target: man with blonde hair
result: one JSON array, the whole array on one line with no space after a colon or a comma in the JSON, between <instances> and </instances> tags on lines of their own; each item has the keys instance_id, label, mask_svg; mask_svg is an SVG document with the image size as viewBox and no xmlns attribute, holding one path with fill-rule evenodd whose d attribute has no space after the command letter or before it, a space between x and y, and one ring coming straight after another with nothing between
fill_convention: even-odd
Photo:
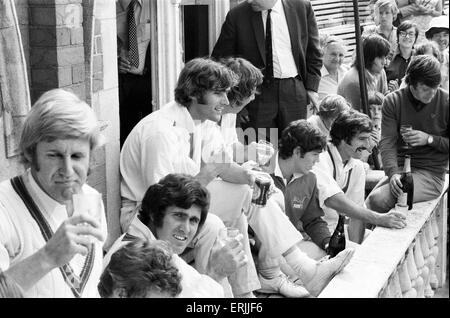
<instances>
[{"instance_id":1,"label":"man with blonde hair","mask_svg":"<svg viewBox=\"0 0 450 318\"><path fill-rule=\"evenodd\" d=\"M102 244L107 232L105 215L102 202L98 202L98 208L88 206L94 212L89 215L74 210L73 194L99 194L86 183L92 151L102 143L98 122L92 109L75 95L61 89L55 89L43 94L32 107L25 121L20 142L20 146L25 164L30 167L24 173L0 184L0 268L24 290L25 297L98 297L97 286L102 269Z\"/></svg>"}]
</instances>

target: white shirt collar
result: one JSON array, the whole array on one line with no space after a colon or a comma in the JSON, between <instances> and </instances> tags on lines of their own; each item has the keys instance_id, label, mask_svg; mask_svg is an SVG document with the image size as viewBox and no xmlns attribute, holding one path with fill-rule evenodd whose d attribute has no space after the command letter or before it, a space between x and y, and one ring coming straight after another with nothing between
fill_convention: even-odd
<instances>
[{"instance_id":1,"label":"white shirt collar","mask_svg":"<svg viewBox=\"0 0 450 318\"><path fill-rule=\"evenodd\" d=\"M279 0L277 0L273 7L272 8L272 12L277 12L275 13L283 12L280 10L283 10L282 2Z\"/></svg>"},{"instance_id":2,"label":"white shirt collar","mask_svg":"<svg viewBox=\"0 0 450 318\"><path fill-rule=\"evenodd\" d=\"M196 124L193 119L191 115L186 107L177 103L177 102L173 101L173 102L167 104L163 106L162 111L167 112L168 118L174 121L173 122L175 127L181 127L186 129L189 133L193 133L195 130Z\"/></svg>"},{"instance_id":3,"label":"white shirt collar","mask_svg":"<svg viewBox=\"0 0 450 318\"><path fill-rule=\"evenodd\" d=\"M345 170L350 168L354 166L353 165L355 159L351 157L345 166L344 165L342 158L336 146L330 142L328 144L329 149L336 165L336 168L341 167Z\"/></svg>"}]
</instances>

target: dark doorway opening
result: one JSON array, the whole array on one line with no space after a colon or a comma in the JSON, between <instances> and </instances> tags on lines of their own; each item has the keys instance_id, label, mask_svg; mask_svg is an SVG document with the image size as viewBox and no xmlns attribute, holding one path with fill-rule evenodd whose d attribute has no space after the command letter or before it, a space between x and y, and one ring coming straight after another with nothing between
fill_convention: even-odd
<instances>
[{"instance_id":1,"label":"dark doorway opening","mask_svg":"<svg viewBox=\"0 0 450 318\"><path fill-rule=\"evenodd\" d=\"M209 55L209 28L208 5L184 5L183 7L184 47L184 62L187 62L192 59L197 57L201 57Z\"/></svg>"}]
</instances>

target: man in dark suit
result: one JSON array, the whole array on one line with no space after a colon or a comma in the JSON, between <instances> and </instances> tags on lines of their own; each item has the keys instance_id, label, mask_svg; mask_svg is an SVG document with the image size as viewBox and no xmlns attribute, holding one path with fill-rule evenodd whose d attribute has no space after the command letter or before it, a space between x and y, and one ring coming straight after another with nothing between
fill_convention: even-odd
<instances>
[{"instance_id":1,"label":"man in dark suit","mask_svg":"<svg viewBox=\"0 0 450 318\"><path fill-rule=\"evenodd\" d=\"M247 107L248 112L249 126L255 128L277 128L281 131L290 121L306 118L307 114L307 104L312 103L315 107L318 96L317 91L321 75L322 61L317 26L313 10L309 0L248 0L230 10L222 27L221 33L212 53L213 57L239 56L248 60L263 71L265 76L260 95ZM260 132L258 139L264 138Z\"/></svg>"}]
</instances>

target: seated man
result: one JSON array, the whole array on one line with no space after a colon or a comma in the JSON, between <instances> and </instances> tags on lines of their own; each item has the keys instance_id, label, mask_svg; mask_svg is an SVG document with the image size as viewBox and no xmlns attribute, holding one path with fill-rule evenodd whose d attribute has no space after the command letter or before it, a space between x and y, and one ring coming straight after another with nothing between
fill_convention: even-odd
<instances>
[{"instance_id":1,"label":"seated man","mask_svg":"<svg viewBox=\"0 0 450 318\"><path fill-rule=\"evenodd\" d=\"M394 207L398 196L403 193L400 179L406 153L411 156L411 168L414 184L413 202L420 202L435 199L441 194L444 185L446 169L448 165L448 153L449 147L448 128L449 110L448 103L450 94L439 87L441 79L440 62L432 56L422 55L413 58L406 72L405 81L407 86L391 94L387 95L383 102L382 113L382 134L380 144L383 167L386 177L380 181L366 199L366 203L368 207L378 212L385 213ZM404 124L412 125L412 130L401 136L399 127ZM408 143L411 147L406 148L404 143Z\"/></svg>"},{"instance_id":2,"label":"seated man","mask_svg":"<svg viewBox=\"0 0 450 318\"><path fill-rule=\"evenodd\" d=\"M320 205L323 209L330 231L334 231L338 220L338 212L350 217L348 232L349 239L354 242L361 243L364 236L364 221L372 224L395 228L402 228L406 225L403 214L393 211L387 214L379 214L364 207L365 183L365 172L363 163L360 159L364 150L370 149L370 141L372 130L372 122L367 115L351 109L342 113L334 122L330 131L331 143L328 143L327 148L319 157L319 161L314 165L313 170L317 177L319 192Z\"/></svg>"},{"instance_id":3,"label":"seated man","mask_svg":"<svg viewBox=\"0 0 450 318\"><path fill-rule=\"evenodd\" d=\"M169 298L178 296L182 290L180 273L173 263L171 249L166 242L158 241L145 241L137 239L129 242L118 250L114 252L100 279L100 282L98 287L101 297L106 298Z\"/></svg>"},{"instance_id":4,"label":"seated man","mask_svg":"<svg viewBox=\"0 0 450 318\"><path fill-rule=\"evenodd\" d=\"M91 107L71 93L57 88L43 94L32 107L25 121L20 142L20 147L24 160L29 167L24 174L0 183L0 268L23 289L25 297L98 297L97 285L101 274L103 257L102 242L107 234L105 213L102 204L100 209L92 208L96 213L95 217L73 209L72 195L79 193L99 193L86 184L87 176L92 152L101 142L99 124Z\"/></svg>"},{"instance_id":5,"label":"seated man","mask_svg":"<svg viewBox=\"0 0 450 318\"><path fill-rule=\"evenodd\" d=\"M211 266L221 266L209 271L210 276L200 274L183 260L177 256L188 250L191 243L204 225L207 218L210 198L208 190L191 176L183 174L169 174L157 183L149 187L144 196L141 209L138 216L147 229L147 238L151 240L162 240L168 243L173 253L173 262L181 274L182 293L178 297L224 297L224 291L221 285L215 282L220 282L244 264L245 255L238 237L220 247L218 243L213 246L214 252L212 253L218 260L210 263ZM128 235L128 234L122 239L126 241Z\"/></svg>"},{"instance_id":6,"label":"seated man","mask_svg":"<svg viewBox=\"0 0 450 318\"><path fill-rule=\"evenodd\" d=\"M311 171L314 164L319 160L319 155L324 149L326 145L326 137L318 128L305 120L299 120L290 123L283 131L279 143L278 155L275 158L275 167L271 174L276 186L284 193L285 207L286 214L294 225L303 235L303 240L297 245L311 257L315 259L319 259L326 255L326 251L331 235L327 223L323 219L324 213L319 203L319 196L316 177Z\"/></svg>"}]
</instances>

